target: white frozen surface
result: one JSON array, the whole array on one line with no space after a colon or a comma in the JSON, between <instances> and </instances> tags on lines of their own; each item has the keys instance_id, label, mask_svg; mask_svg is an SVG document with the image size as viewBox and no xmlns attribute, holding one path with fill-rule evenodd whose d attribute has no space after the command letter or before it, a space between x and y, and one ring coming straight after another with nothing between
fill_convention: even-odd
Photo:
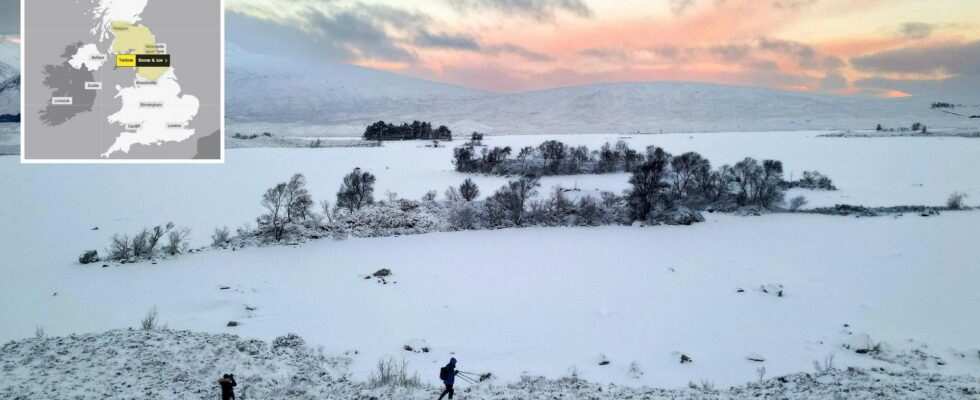
<instances>
[{"instance_id":1,"label":"white frozen surface","mask_svg":"<svg viewBox=\"0 0 980 400\"><path fill-rule=\"evenodd\" d=\"M378 175L378 198L388 189L410 198L463 181L449 163L451 148L433 149L418 141L361 149L248 149L230 151L225 165L132 165L126 166L20 165L15 157L0 157L0 178L5 190L0 205L0 304L16 306L0 308L0 342L32 336L37 325L53 336L133 326L151 306L158 306L163 320L173 328L235 333L269 340L292 330L335 354L359 350L350 371L363 378L378 359L388 354L407 358L425 379L454 351L463 368L489 371L510 382L524 372L558 378L574 367L582 377L599 382L675 387L709 378L722 387L755 379L759 364L744 359L750 352L765 354L769 376L812 370L811 363L835 352L838 366L885 364L840 347L850 333L865 333L876 340L904 349L912 338L947 363L921 366L929 372L977 374L980 360L958 354L977 355L980 319L970 317L980 302L980 248L974 245L980 212L949 212L937 217L857 218L810 215L774 215L754 218L707 214L707 222L688 227L620 227L531 229L432 234L408 237L315 242L304 246L211 251L153 265L81 266L74 262L84 249L104 249L111 235L169 221L192 227L194 244L203 245L214 227L247 223L261 212L258 201L264 189L298 171L307 175L315 199L332 199L342 176L357 165ZM789 171L816 169L829 175L842 190L838 193L807 193L812 205L842 196L851 204L941 204L953 189L971 192L970 205L978 198L977 140L945 138L830 139L803 132L635 136L632 147L658 143L674 154L697 149L716 165L746 156L783 159ZM626 174L548 178L543 190L556 183L608 190L625 189ZM538 144L547 137L515 136L488 139L490 145ZM569 135L556 138L593 147L617 136ZM384 266L394 271L387 286L362 278ZM417 355L401 349L407 342L424 340L433 351ZM483 194L491 193L505 178L477 177ZM766 284L784 285L785 297L768 296L754 289ZM648 373L633 379L627 368L634 361ZM688 354L695 362L679 365L678 353ZM602 354L612 362L604 368L595 362ZM224 326L230 319L243 323L235 329Z\"/></svg>"},{"instance_id":2,"label":"white frozen surface","mask_svg":"<svg viewBox=\"0 0 980 400\"><path fill-rule=\"evenodd\" d=\"M767 352L766 368L773 376L811 369L811 363L835 352L838 367L886 365L840 347L852 330L904 348L909 338L928 345L947 365L922 365L929 372L978 374L976 334L980 321L968 317L979 303L980 253L972 244L980 212L958 212L935 217L856 218L809 215L774 215L754 218L713 215L704 223L688 227L542 228L419 235L394 238L316 242L298 247L255 248L201 253L161 263L106 267L74 265L72 246L46 247L36 238L7 253L0 284L0 301L18 306L0 309L1 340L29 337L38 325L54 335L134 326L149 307L158 306L162 321L174 328L236 333L268 340L291 331L335 354L358 350L351 372L366 377L376 360L388 355L407 358L416 371L434 370L452 354L460 359L461 368L489 371L509 382L525 372L559 378L574 368L584 378L601 382L679 387L686 382L709 378L723 387L754 379L757 364L744 358L750 352ZM751 290L737 294L736 287L755 288L762 282L780 282L787 292L779 298ZM407 341L424 339L433 350L423 355L402 350ZM362 278L383 266L394 271L386 285ZM634 361L649 373L635 380L626 369ZM68 233L84 241L100 234L82 230ZM677 353L688 354L695 362L680 366ZM600 367L595 360L603 353L613 364ZM229 319L243 323L237 328L224 327Z\"/></svg>"}]
</instances>

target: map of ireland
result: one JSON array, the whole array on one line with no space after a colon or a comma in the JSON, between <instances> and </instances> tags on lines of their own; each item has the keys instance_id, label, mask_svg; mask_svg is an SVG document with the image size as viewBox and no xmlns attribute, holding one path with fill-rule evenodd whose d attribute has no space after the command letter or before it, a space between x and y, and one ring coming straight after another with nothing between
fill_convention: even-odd
<instances>
[{"instance_id":1,"label":"map of ireland","mask_svg":"<svg viewBox=\"0 0 980 400\"><path fill-rule=\"evenodd\" d=\"M24 3L24 47L23 162L223 162L222 111L223 80L222 5L221 0L32 0Z\"/></svg>"}]
</instances>

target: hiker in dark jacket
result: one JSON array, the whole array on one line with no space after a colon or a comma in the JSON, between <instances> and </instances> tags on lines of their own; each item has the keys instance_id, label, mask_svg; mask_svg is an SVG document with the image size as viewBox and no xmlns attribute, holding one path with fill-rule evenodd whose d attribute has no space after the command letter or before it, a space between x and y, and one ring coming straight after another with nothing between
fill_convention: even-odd
<instances>
[{"instance_id":1,"label":"hiker in dark jacket","mask_svg":"<svg viewBox=\"0 0 980 400\"><path fill-rule=\"evenodd\" d=\"M225 374L218 382L221 388L221 400L234 400L235 398L234 389L237 385L234 378L233 374Z\"/></svg>"},{"instance_id":2,"label":"hiker in dark jacket","mask_svg":"<svg viewBox=\"0 0 980 400\"><path fill-rule=\"evenodd\" d=\"M439 397L439 400L443 399L444 396L448 394L448 399L453 399L454 391L453 387L454 383L455 377L458 373L455 368L457 360L455 358L451 358L450 362L442 369L446 371L445 375L444 373L439 374L442 376L444 375L443 382L445 385L445 389Z\"/></svg>"}]
</instances>

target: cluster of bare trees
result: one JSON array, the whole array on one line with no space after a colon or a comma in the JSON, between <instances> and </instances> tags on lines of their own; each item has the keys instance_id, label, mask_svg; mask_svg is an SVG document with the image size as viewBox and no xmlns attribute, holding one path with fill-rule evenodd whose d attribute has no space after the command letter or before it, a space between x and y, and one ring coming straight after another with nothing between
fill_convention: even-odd
<instances>
[{"instance_id":1,"label":"cluster of bare trees","mask_svg":"<svg viewBox=\"0 0 980 400\"><path fill-rule=\"evenodd\" d=\"M286 182L280 182L265 192L260 203L267 211L256 219L260 231L267 233L277 241L283 239L289 229L294 227L296 223L301 223L312 217L313 200L306 187L306 178L301 174L295 174Z\"/></svg>"},{"instance_id":2,"label":"cluster of bare trees","mask_svg":"<svg viewBox=\"0 0 980 400\"><path fill-rule=\"evenodd\" d=\"M599 150L591 150L586 146L571 146L555 140L542 142L538 147L531 146L523 147L514 154L511 147L480 148L472 142L454 149L454 165L458 172L473 172L500 175L532 175L536 176L622 172L630 171L644 160L644 155L630 148L625 141L620 141L613 145L607 142Z\"/></svg>"},{"instance_id":3,"label":"cluster of bare trees","mask_svg":"<svg viewBox=\"0 0 980 400\"><path fill-rule=\"evenodd\" d=\"M112 261L125 261L148 260L160 255L177 255L186 251L189 245L188 241L190 234L190 230L186 228L178 228L171 222L161 226L160 225L150 228L145 228L132 235L120 234L113 235L110 245L106 250L105 260Z\"/></svg>"},{"instance_id":4,"label":"cluster of bare trees","mask_svg":"<svg viewBox=\"0 0 980 400\"><path fill-rule=\"evenodd\" d=\"M653 214L681 205L694 209L713 207L722 209L753 205L771 209L779 205L783 200L785 188L782 163L774 160L764 160L760 162L751 158L747 158L733 165L725 165L717 169L712 169L710 162L697 153L689 152L675 157L658 147L651 146L647 151L646 161L634 169L630 178L631 188L626 194L632 217L637 220L648 220Z\"/></svg>"}]
</instances>

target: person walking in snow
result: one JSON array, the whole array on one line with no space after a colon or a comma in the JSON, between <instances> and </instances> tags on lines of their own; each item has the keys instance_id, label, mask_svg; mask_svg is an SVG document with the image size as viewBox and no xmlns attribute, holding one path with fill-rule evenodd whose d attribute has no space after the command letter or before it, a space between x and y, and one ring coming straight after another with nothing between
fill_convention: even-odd
<instances>
[{"instance_id":1,"label":"person walking in snow","mask_svg":"<svg viewBox=\"0 0 980 400\"><path fill-rule=\"evenodd\" d=\"M237 385L234 378L234 374L225 374L218 382L221 388L221 400L234 400L235 398L234 389Z\"/></svg>"},{"instance_id":2,"label":"person walking in snow","mask_svg":"<svg viewBox=\"0 0 980 400\"><path fill-rule=\"evenodd\" d=\"M459 372L455 369L457 360L452 357L448 364L440 369L440 378L445 385L445 389L438 398L441 400L448 394L448 399L453 399L454 392L453 388L455 377Z\"/></svg>"}]
</instances>

